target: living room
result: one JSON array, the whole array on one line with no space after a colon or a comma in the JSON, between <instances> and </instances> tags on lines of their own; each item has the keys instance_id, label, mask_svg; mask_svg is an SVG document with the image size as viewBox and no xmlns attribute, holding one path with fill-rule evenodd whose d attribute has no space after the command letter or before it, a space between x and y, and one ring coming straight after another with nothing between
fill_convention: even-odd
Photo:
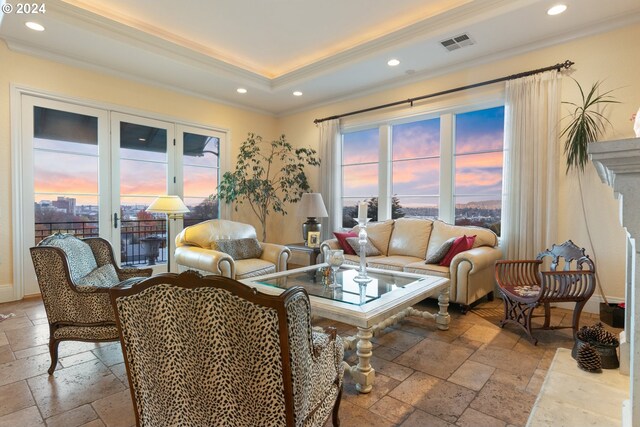
<instances>
[{"instance_id":1,"label":"living room","mask_svg":"<svg viewBox=\"0 0 640 427\"><path fill-rule=\"evenodd\" d=\"M640 11L633 1L614 2L619 11L602 18L589 16L586 24L561 30L562 24L547 30L555 36L541 36L521 45L467 59L460 59L435 69L417 69L411 74L403 64L380 82L356 91L344 90L327 98L293 86L305 80L283 85L288 96L294 88L302 90L302 96L280 101L278 111L250 105L244 99L258 93L263 105L269 104L270 89L265 89L264 83L243 75L237 81L247 87L246 94L232 93L217 97L170 85L161 81L152 81L134 72L87 62L52 48L40 47L17 39L16 33L0 32L4 40L0 47L0 90L2 94L0 137L1 180L0 185L0 255L0 302L10 302L38 292L37 282L22 283L22 267L30 267L29 242L22 242L21 230L29 226L21 190L29 181L21 170L24 159L15 151L20 145L22 96L32 96L153 119L162 119L207 127L224 133L226 145L220 159L221 172L232 169L241 144L251 131L270 141L283 133L295 148L309 147L320 151L319 131L313 120L486 81L570 60L576 64L563 73L560 98L564 102L579 102L579 92L571 77L587 88L597 81L603 81L602 91L610 90L619 103L607 106L606 117L611 122L601 140L616 140L634 137L631 118L640 105L637 74L640 64L634 41L640 39ZM565 173L566 159L561 154L556 158L558 172L557 207L550 214L558 223L553 243L571 239L596 259L599 278L608 301L625 302L627 262L627 235L620 222L621 208L612 188L603 182L591 162L580 172ZM504 99L504 83L463 91L415 104L345 118L341 123L347 130L352 131L417 115L441 111L454 106L487 105ZM300 240L299 220L292 205L287 216L270 215L267 222L268 241L281 244ZM246 205L236 211L228 207L221 210L221 217L253 225L260 231L260 224ZM72 8L77 13L83 4L70 5L64 2L47 2L48 13L58 19ZM459 23L443 26L431 38L438 39L464 32L465 22L461 17ZM320 191L322 177L319 168L309 168L307 172L311 189ZM455 3L476 3L476 7L509 9L515 2L450 2ZM600 298L596 292L584 310L597 316ZM537 5L543 15L551 4L545 2L517 2ZM567 2L568 12L584 7L579 1ZM1 23L5 25L18 16L5 14ZM564 118L570 109L564 104L559 115ZM380 48L385 56L392 57L392 51ZM316 95L314 102L304 100ZM335 86L349 85L338 81ZM39 36L47 37L48 29ZM547 19L564 19L559 16Z\"/></svg>"}]
</instances>

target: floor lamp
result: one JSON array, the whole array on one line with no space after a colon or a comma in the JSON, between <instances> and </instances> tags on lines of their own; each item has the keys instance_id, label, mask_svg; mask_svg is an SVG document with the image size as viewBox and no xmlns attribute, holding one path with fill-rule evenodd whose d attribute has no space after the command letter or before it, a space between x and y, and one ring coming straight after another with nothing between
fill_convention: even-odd
<instances>
[{"instance_id":1,"label":"floor lamp","mask_svg":"<svg viewBox=\"0 0 640 427\"><path fill-rule=\"evenodd\" d=\"M146 210L147 212L158 213L165 213L167 217L167 232L168 244L167 271L171 272L170 264L171 254L171 244L170 221L183 217L183 214L189 212L189 210L179 196L171 195L161 196L156 198Z\"/></svg>"}]
</instances>

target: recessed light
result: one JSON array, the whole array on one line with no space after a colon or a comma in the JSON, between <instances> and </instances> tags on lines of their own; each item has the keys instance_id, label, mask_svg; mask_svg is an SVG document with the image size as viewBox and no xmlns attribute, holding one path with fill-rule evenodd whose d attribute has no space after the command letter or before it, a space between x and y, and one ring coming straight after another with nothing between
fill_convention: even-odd
<instances>
[{"instance_id":1,"label":"recessed light","mask_svg":"<svg viewBox=\"0 0 640 427\"><path fill-rule=\"evenodd\" d=\"M145 142L147 140L144 138L139 138L137 139L141 142Z\"/></svg>"},{"instance_id":2,"label":"recessed light","mask_svg":"<svg viewBox=\"0 0 640 427\"><path fill-rule=\"evenodd\" d=\"M33 31L38 31L40 32L45 30L45 29L42 25L35 22L30 21L25 23L25 25L30 29L35 30Z\"/></svg>"},{"instance_id":3,"label":"recessed light","mask_svg":"<svg viewBox=\"0 0 640 427\"><path fill-rule=\"evenodd\" d=\"M300 91L294 91L293 94L295 96L301 96L304 94Z\"/></svg>"},{"instance_id":4,"label":"recessed light","mask_svg":"<svg viewBox=\"0 0 640 427\"><path fill-rule=\"evenodd\" d=\"M237 91L238 93L243 94L247 93L247 89L243 88L238 88Z\"/></svg>"},{"instance_id":5,"label":"recessed light","mask_svg":"<svg viewBox=\"0 0 640 427\"><path fill-rule=\"evenodd\" d=\"M547 14L553 16L553 15L557 15L563 13L567 8L567 6L563 4L557 4L547 10Z\"/></svg>"},{"instance_id":6,"label":"recessed light","mask_svg":"<svg viewBox=\"0 0 640 427\"><path fill-rule=\"evenodd\" d=\"M391 59L386 63L390 66L396 66L400 64L400 61L397 59Z\"/></svg>"}]
</instances>

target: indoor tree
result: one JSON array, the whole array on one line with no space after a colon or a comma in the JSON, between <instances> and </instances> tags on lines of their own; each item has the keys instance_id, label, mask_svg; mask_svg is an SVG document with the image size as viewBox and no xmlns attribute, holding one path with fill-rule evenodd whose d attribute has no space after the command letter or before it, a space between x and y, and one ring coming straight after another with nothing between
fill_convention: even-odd
<instances>
[{"instance_id":1,"label":"indoor tree","mask_svg":"<svg viewBox=\"0 0 640 427\"><path fill-rule=\"evenodd\" d=\"M283 135L278 139L268 142L263 141L261 136L250 133L241 146L234 171L225 173L222 177L218 187L218 198L227 203L235 202L235 211L244 202L248 203L254 213L258 218L262 227L262 241L266 241L266 222L268 214L273 211L286 216L286 204L299 202L303 193L311 191L305 171L306 166L320 166L320 160L316 156L316 151L310 148L294 148Z\"/></svg>"}]
</instances>

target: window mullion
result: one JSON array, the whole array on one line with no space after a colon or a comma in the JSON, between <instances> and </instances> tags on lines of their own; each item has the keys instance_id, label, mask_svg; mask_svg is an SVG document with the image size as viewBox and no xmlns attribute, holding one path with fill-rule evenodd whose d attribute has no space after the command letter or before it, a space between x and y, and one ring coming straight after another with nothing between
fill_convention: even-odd
<instances>
[{"instance_id":1,"label":"window mullion","mask_svg":"<svg viewBox=\"0 0 640 427\"><path fill-rule=\"evenodd\" d=\"M454 171L455 167L453 158L455 119L453 114L442 114L440 117L440 192L439 217L446 222L453 224L455 219L454 198Z\"/></svg>"},{"instance_id":2,"label":"window mullion","mask_svg":"<svg viewBox=\"0 0 640 427\"><path fill-rule=\"evenodd\" d=\"M378 220L381 221L391 219L392 189L392 148L391 144L392 138L392 127L389 125L383 125L379 127L379 185L378 208Z\"/></svg>"}]
</instances>

